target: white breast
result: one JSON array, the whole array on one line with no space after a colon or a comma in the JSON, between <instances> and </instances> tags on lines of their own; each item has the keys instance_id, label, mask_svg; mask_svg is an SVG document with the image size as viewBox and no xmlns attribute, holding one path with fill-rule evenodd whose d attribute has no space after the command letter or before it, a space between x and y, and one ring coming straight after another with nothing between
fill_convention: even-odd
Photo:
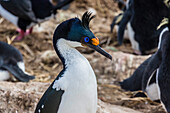
<instances>
[{"instance_id":1,"label":"white breast","mask_svg":"<svg viewBox=\"0 0 170 113\"><path fill-rule=\"evenodd\" d=\"M0 70L0 81L4 81L9 79L10 77L9 72L4 70Z\"/></svg>"},{"instance_id":2,"label":"white breast","mask_svg":"<svg viewBox=\"0 0 170 113\"><path fill-rule=\"evenodd\" d=\"M62 49L61 47L61 50L59 46L58 45L58 50L59 48L61 53L61 51L65 54L62 54L66 60L66 70L61 78L54 83L53 88L56 88L57 90L61 89L64 90L64 95L63 93L62 99L60 104L58 113L96 113L97 103L97 87L96 78L92 68L86 58L82 55L75 49L74 48L70 48L70 46L66 45L65 44L61 42ZM67 43L68 45L68 40Z\"/></svg>"},{"instance_id":3,"label":"white breast","mask_svg":"<svg viewBox=\"0 0 170 113\"><path fill-rule=\"evenodd\" d=\"M97 98L97 85L95 75L89 63L85 61L81 60L78 61L81 61L76 63L72 66L68 67L66 72L65 72L63 76L59 82L65 91L62 97L62 99L61 104L60 104L58 113L94 113L96 112Z\"/></svg>"},{"instance_id":4,"label":"white breast","mask_svg":"<svg viewBox=\"0 0 170 113\"><path fill-rule=\"evenodd\" d=\"M158 100L159 98L158 92L157 83L154 83L150 84L150 82L155 72L156 71L158 70L155 70L152 74L148 80L146 87L146 91L148 96L151 100ZM156 82L156 81L155 80L155 82Z\"/></svg>"},{"instance_id":5,"label":"white breast","mask_svg":"<svg viewBox=\"0 0 170 113\"><path fill-rule=\"evenodd\" d=\"M146 89L147 94L150 99L153 100L159 100L158 90L157 85L156 83L152 83L154 84L150 84Z\"/></svg>"}]
</instances>

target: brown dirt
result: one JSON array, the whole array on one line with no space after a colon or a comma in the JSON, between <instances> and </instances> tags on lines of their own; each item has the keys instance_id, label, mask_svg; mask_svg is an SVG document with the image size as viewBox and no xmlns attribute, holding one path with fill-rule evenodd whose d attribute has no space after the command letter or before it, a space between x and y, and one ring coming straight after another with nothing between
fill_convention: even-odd
<instances>
[{"instance_id":1,"label":"brown dirt","mask_svg":"<svg viewBox=\"0 0 170 113\"><path fill-rule=\"evenodd\" d=\"M118 82L126 78L132 74L134 70L142 61L148 57L148 56L141 57L139 58L130 54L126 54L123 58L121 57L122 53L117 51L122 51L128 53L132 53L132 50L128 41L127 41L121 46L117 46L116 37L116 33L110 33L110 25L114 16L120 12L117 6L116 2L109 0L93 0L93 2L90 0L76 0L73 4L72 2L70 9L66 11L58 11L57 18L55 19L50 19L49 21L42 23L40 27L37 25L34 30L34 31L31 35L27 36L20 42L12 42L11 46L12 45L19 49L23 55L26 66L26 71L36 76L36 79L32 82L48 82L46 83L52 82L59 72L61 71L62 67L61 63L53 49L52 41L53 33L57 25L64 20L73 17L80 17L88 9L92 7L97 11L97 16L91 23L91 28L95 35L100 38L101 46L104 48L115 57L117 58L114 62L113 60L111 64L109 60L108 60L92 50L87 48L83 49L79 49L88 59L92 65L97 77L98 83L98 94L100 99L108 103L115 105L119 105L127 107L146 113L163 113L164 111L160 105L160 104L152 102L146 98L131 98L135 94L131 92L125 92L118 86ZM7 39L11 39L17 35L16 27L9 22L0 17L0 41L7 42ZM130 60L133 59L132 64L126 64L126 62L121 62L124 61ZM113 65L116 61L119 65Z\"/></svg>"}]
</instances>

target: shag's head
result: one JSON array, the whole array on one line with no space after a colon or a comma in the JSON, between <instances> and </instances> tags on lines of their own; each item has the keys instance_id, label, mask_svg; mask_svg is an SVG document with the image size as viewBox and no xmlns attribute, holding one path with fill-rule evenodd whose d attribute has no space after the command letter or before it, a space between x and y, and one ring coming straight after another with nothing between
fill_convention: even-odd
<instances>
[{"instance_id":1,"label":"shag's head","mask_svg":"<svg viewBox=\"0 0 170 113\"><path fill-rule=\"evenodd\" d=\"M99 40L92 32L89 27L89 25L90 21L96 16L92 16L92 13L91 13L87 11L87 12L84 13L81 20L78 18L74 18L67 20L63 22L56 28L53 39L53 44L56 45L58 40L62 38L70 42L69 45L72 47L78 47L87 46L93 49L110 59L112 59L112 56L110 55L102 49L99 45ZM54 47L56 49L57 49L55 45Z\"/></svg>"}]
</instances>

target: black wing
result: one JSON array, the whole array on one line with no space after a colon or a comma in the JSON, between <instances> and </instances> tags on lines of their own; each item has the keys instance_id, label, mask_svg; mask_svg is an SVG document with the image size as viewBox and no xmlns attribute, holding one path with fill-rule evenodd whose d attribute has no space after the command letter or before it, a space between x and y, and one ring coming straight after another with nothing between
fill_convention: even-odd
<instances>
[{"instance_id":1,"label":"black wing","mask_svg":"<svg viewBox=\"0 0 170 113\"><path fill-rule=\"evenodd\" d=\"M30 0L7 0L9 1L4 0L0 0L0 3L2 6L4 8L8 11L14 15L19 17L20 18L31 21L36 22L37 22L36 18L33 11L32 10L32 4Z\"/></svg>"},{"instance_id":2,"label":"black wing","mask_svg":"<svg viewBox=\"0 0 170 113\"><path fill-rule=\"evenodd\" d=\"M5 64L1 65L1 67L2 68L9 71L11 73L19 80L23 82L29 82L27 81L31 80L35 78L34 76L29 76L31 75L26 74L19 68L17 64L13 65L15 64Z\"/></svg>"},{"instance_id":3,"label":"black wing","mask_svg":"<svg viewBox=\"0 0 170 113\"><path fill-rule=\"evenodd\" d=\"M46 91L42 97L37 105L35 112L36 113L57 113L59 108L59 106L61 102L62 96L64 92L64 90L60 90L56 91L58 90L52 88L53 85L56 79L57 81L61 75L62 75L64 71L62 71L57 77Z\"/></svg>"},{"instance_id":4,"label":"black wing","mask_svg":"<svg viewBox=\"0 0 170 113\"><path fill-rule=\"evenodd\" d=\"M118 41L120 45L122 44L123 40L124 32L126 28L127 23L130 21L131 17L131 11L132 10L128 9L124 12L123 17L119 25L118 34Z\"/></svg>"},{"instance_id":5,"label":"black wing","mask_svg":"<svg viewBox=\"0 0 170 113\"><path fill-rule=\"evenodd\" d=\"M160 64L161 64L162 58L160 48L156 53L152 55L150 60L145 70L142 81L142 89L144 92L147 86L148 81L153 74L155 70L156 71L158 69Z\"/></svg>"},{"instance_id":6,"label":"black wing","mask_svg":"<svg viewBox=\"0 0 170 113\"><path fill-rule=\"evenodd\" d=\"M144 75L144 72L148 64L151 59L151 57L150 57L142 63L135 71L132 76L126 79L122 82L120 82L121 88L127 90L131 91L135 91L142 90L142 79Z\"/></svg>"},{"instance_id":7,"label":"black wing","mask_svg":"<svg viewBox=\"0 0 170 113\"><path fill-rule=\"evenodd\" d=\"M36 113L57 113L57 112L59 108L60 103L62 98L62 96L64 92L63 90L56 91L56 90L52 88L52 84L47 90L37 105L35 112Z\"/></svg>"}]
</instances>

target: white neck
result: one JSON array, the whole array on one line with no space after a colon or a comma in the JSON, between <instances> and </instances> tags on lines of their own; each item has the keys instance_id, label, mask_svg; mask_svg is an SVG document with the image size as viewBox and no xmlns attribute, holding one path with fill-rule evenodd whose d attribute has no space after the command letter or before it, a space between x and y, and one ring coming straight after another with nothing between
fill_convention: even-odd
<instances>
[{"instance_id":1,"label":"white neck","mask_svg":"<svg viewBox=\"0 0 170 113\"><path fill-rule=\"evenodd\" d=\"M67 67L72 64L77 62L80 63L80 59L86 60L86 59L83 55L79 54L81 53L74 48L77 47L81 47L81 44L78 42L76 42L68 41L64 39L60 39L58 40L56 45L58 50L64 59L65 61L65 66Z\"/></svg>"}]
</instances>

